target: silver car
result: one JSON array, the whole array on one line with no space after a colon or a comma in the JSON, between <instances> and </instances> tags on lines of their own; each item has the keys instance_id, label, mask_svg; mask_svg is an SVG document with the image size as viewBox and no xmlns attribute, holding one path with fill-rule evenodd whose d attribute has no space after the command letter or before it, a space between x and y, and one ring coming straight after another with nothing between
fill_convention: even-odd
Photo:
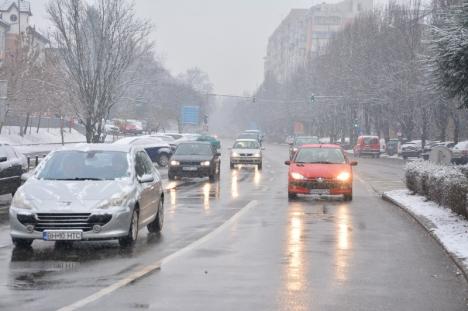
<instances>
[{"instance_id":1,"label":"silver car","mask_svg":"<svg viewBox=\"0 0 468 311\"><path fill-rule=\"evenodd\" d=\"M159 173L153 165L147 154L142 148L128 145L82 144L72 147L67 147L49 154L34 172L18 190L13 198L10 210L10 221L11 235L14 245L21 247L29 247L35 239L50 241L71 241L117 239L123 247L132 245L137 239L139 230L145 225L150 232L158 232L163 228L164 214L164 194Z\"/></svg>"},{"instance_id":2,"label":"silver car","mask_svg":"<svg viewBox=\"0 0 468 311\"><path fill-rule=\"evenodd\" d=\"M257 169L261 171L263 162L262 157L262 151L264 149L256 139L237 139L231 149L230 162L230 168L234 169L236 165L240 164L249 165L255 165L259 168Z\"/></svg>"}]
</instances>

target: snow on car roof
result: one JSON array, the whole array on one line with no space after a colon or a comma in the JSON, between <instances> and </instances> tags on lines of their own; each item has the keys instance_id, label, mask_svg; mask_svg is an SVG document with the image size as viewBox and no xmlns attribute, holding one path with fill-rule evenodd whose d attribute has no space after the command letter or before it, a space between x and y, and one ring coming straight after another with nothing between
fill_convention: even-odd
<instances>
[{"instance_id":1,"label":"snow on car roof","mask_svg":"<svg viewBox=\"0 0 468 311\"><path fill-rule=\"evenodd\" d=\"M341 146L334 144L307 144L305 145L304 145L300 148L334 148L341 149Z\"/></svg>"},{"instance_id":2,"label":"snow on car roof","mask_svg":"<svg viewBox=\"0 0 468 311\"><path fill-rule=\"evenodd\" d=\"M236 139L236 141L234 142L242 141L255 142L259 142L255 139L250 139L244 138L246 139L242 138L240 139Z\"/></svg>"},{"instance_id":3,"label":"snow on car roof","mask_svg":"<svg viewBox=\"0 0 468 311\"><path fill-rule=\"evenodd\" d=\"M130 152L134 147L130 145L126 144L92 144L82 143L80 144L64 146L61 150L70 150L87 152L88 151L111 151L126 152Z\"/></svg>"}]
</instances>

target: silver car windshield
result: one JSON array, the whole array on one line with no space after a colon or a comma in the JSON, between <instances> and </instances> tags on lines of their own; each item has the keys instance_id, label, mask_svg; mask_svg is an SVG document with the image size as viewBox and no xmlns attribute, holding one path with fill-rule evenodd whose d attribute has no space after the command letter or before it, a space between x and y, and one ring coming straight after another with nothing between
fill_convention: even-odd
<instances>
[{"instance_id":1,"label":"silver car windshield","mask_svg":"<svg viewBox=\"0 0 468 311\"><path fill-rule=\"evenodd\" d=\"M260 148L258 143L254 141L239 141L234 144L233 149L258 149Z\"/></svg>"},{"instance_id":2,"label":"silver car windshield","mask_svg":"<svg viewBox=\"0 0 468 311\"><path fill-rule=\"evenodd\" d=\"M112 180L129 177L130 173L127 153L115 151L57 151L47 161L39 173L37 178L47 180Z\"/></svg>"}]
</instances>

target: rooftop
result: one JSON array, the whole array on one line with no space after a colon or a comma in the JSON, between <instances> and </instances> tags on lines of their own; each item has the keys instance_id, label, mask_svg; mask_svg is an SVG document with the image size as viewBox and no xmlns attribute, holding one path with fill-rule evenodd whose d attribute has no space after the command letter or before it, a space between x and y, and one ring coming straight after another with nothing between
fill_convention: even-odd
<instances>
[{"instance_id":1,"label":"rooftop","mask_svg":"<svg viewBox=\"0 0 468 311\"><path fill-rule=\"evenodd\" d=\"M9 11L12 6L18 7L18 1L10 0L0 0L0 12L4 12ZM21 1L23 0L19 1L20 8L20 12L28 13L31 14L31 9L30 2L28 1Z\"/></svg>"}]
</instances>

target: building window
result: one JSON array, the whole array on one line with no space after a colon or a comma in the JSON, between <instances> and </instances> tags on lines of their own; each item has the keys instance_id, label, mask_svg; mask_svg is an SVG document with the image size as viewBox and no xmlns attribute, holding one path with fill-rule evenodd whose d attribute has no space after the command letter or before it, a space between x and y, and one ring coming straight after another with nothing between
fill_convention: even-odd
<instances>
[{"instance_id":1,"label":"building window","mask_svg":"<svg viewBox=\"0 0 468 311\"><path fill-rule=\"evenodd\" d=\"M18 18L17 15L13 14L11 15L10 16L10 21L12 22L16 22Z\"/></svg>"}]
</instances>

